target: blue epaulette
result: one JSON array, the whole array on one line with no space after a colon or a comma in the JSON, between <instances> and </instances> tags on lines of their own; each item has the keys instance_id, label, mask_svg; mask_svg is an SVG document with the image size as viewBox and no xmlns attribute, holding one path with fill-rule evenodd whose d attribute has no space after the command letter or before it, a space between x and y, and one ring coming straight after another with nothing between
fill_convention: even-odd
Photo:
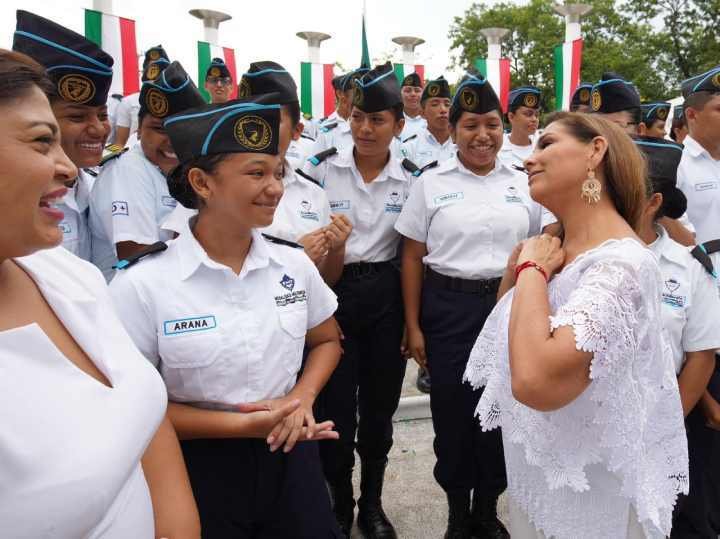
<instances>
[{"instance_id":1,"label":"blue epaulette","mask_svg":"<svg viewBox=\"0 0 720 539\"><path fill-rule=\"evenodd\" d=\"M146 256L158 253L166 250L168 247L166 243L161 241L157 242L144 248L137 253L126 258L118 261L118 263L113 266L113 269L120 270L124 270L129 268Z\"/></svg>"},{"instance_id":2,"label":"blue epaulette","mask_svg":"<svg viewBox=\"0 0 720 539\"><path fill-rule=\"evenodd\" d=\"M262 233L262 236L268 241L272 243L298 249L305 249L301 244L273 236L268 234Z\"/></svg>"},{"instance_id":3,"label":"blue epaulette","mask_svg":"<svg viewBox=\"0 0 720 539\"><path fill-rule=\"evenodd\" d=\"M301 133L301 138L303 138L314 142L315 140L314 138L304 133Z\"/></svg>"},{"instance_id":4,"label":"blue epaulette","mask_svg":"<svg viewBox=\"0 0 720 539\"><path fill-rule=\"evenodd\" d=\"M309 158L308 157L308 161L315 166L317 166L329 157L338 153L337 147L331 147Z\"/></svg>"},{"instance_id":5,"label":"blue epaulette","mask_svg":"<svg viewBox=\"0 0 720 539\"><path fill-rule=\"evenodd\" d=\"M333 122L326 125L320 127L320 131L324 133L326 133L330 131L338 126L338 122Z\"/></svg>"},{"instance_id":6,"label":"blue epaulette","mask_svg":"<svg viewBox=\"0 0 720 539\"><path fill-rule=\"evenodd\" d=\"M322 184L319 181L307 174L303 171L298 168L294 170L296 173L305 179L313 183L318 186L318 187L323 188Z\"/></svg>"},{"instance_id":7,"label":"blue epaulette","mask_svg":"<svg viewBox=\"0 0 720 539\"><path fill-rule=\"evenodd\" d=\"M405 138L407 139L402 140L402 143L406 143L416 138L417 138L417 134L414 134L409 137Z\"/></svg>"},{"instance_id":8,"label":"blue epaulette","mask_svg":"<svg viewBox=\"0 0 720 539\"><path fill-rule=\"evenodd\" d=\"M691 251L691 253L696 260L702 265L709 274L716 278L718 277L709 255L714 253L720 251L720 240L712 240L695 246Z\"/></svg>"}]
</instances>

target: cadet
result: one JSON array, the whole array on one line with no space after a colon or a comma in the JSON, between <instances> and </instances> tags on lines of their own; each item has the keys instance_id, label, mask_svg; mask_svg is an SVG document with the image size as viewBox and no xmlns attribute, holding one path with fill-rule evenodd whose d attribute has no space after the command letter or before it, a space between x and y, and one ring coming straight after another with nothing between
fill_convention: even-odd
<instances>
[{"instance_id":1,"label":"cadet","mask_svg":"<svg viewBox=\"0 0 720 539\"><path fill-rule=\"evenodd\" d=\"M689 133L684 142L683 156L678 169L678 186L686 195L688 202L688 216L697 231L697 242L701 243L720 238L720 66L687 80L682 83L682 93L685 100L684 111Z\"/></svg>"},{"instance_id":2,"label":"cadet","mask_svg":"<svg viewBox=\"0 0 720 539\"><path fill-rule=\"evenodd\" d=\"M256 229L269 224L282 193L281 164L278 152L279 105L262 105L235 100L220 105L203 105L166 119L164 126L181 163L168 178L171 193L183 206L199 209L186 231L168 245L158 242L143 254L167 250L139 262L142 252L120 262L120 271L110 290L123 323L142 354L158 368L166 384L169 398L168 414L178 434L198 506L204 538L333 538L339 534L324 482L317 446L313 440L336 438L331 422L315 423L312 404L340 358L339 339L333 315L338 303L312 263L299 249L268 243ZM255 425L240 411L279 410L290 407L293 412L274 426ZM305 342L310 349L303 373L299 376ZM173 64L165 72L167 78L173 74Z\"/></svg>"},{"instance_id":3,"label":"cadet","mask_svg":"<svg viewBox=\"0 0 720 539\"><path fill-rule=\"evenodd\" d=\"M390 153L391 143L401 133L404 123L400 90L390 62L375 68L356 81L350 122L353 144L339 151L332 148L309 159L304 171L323 184L333 211L347 216L354 227L346 244L343 275L334 288L339 297L338 321L344 335L342 359L319 399L325 416L335 420L341 441L321 447L324 469L334 502L334 509L342 530L349 536L354 516L352 476L356 431L358 452L362 462L358 523L366 538L396 538L394 529L382 510L381 497L387 456L392 445L392 418L398 406L406 365L400 350L404 324L399 272L394 262L401 237L393 227L408 195L412 177Z\"/></svg>"},{"instance_id":4,"label":"cadet","mask_svg":"<svg viewBox=\"0 0 720 539\"><path fill-rule=\"evenodd\" d=\"M116 131L115 139L113 143L121 148L134 146L138 138L134 136L138 129L138 116L140 109L140 93L138 92L124 97L117 108ZM161 44L147 50L144 58L142 80L144 82L154 80L170 62L167 54Z\"/></svg>"},{"instance_id":5,"label":"cadet","mask_svg":"<svg viewBox=\"0 0 720 539\"><path fill-rule=\"evenodd\" d=\"M632 136L638 134L638 127L641 121L641 107L639 95L634 85L613 72L607 72L602 75L601 81L594 85L591 92L591 112L601 114L607 119L619 126Z\"/></svg>"},{"instance_id":6,"label":"cadet","mask_svg":"<svg viewBox=\"0 0 720 539\"><path fill-rule=\"evenodd\" d=\"M663 139L667 135L666 128L667 119L670 113L671 104L667 102L654 102L641 105L641 122L639 125L638 134L642 136L653 137Z\"/></svg>"},{"instance_id":7,"label":"cadet","mask_svg":"<svg viewBox=\"0 0 720 539\"><path fill-rule=\"evenodd\" d=\"M423 91L423 82L419 74L415 72L405 76L402 81L401 88L405 125L399 139L404 142L414 135L418 134L421 130L427 126L426 119L422 116L421 102L421 98Z\"/></svg>"},{"instance_id":8,"label":"cadet","mask_svg":"<svg viewBox=\"0 0 720 539\"><path fill-rule=\"evenodd\" d=\"M437 460L434 471L435 478L447 495L449 508L447 538L508 537L507 532L496 517L497 498L506 487L505 468L500 431L481 432L473 416L482 391L475 391L462 380L470 352L487 317L493 309L505 263L517 243L541 231L543 208L531 200L526 176L514 170L498 156L503 140L503 125L500 101L488 81L469 73L462 80L453 99L449 119L458 154L425 173L414 185L395 226L404 237L402 275L409 353L421 366L428 365L431 377L431 408L435 436L434 447Z\"/></svg>"},{"instance_id":9,"label":"cadet","mask_svg":"<svg viewBox=\"0 0 720 539\"><path fill-rule=\"evenodd\" d=\"M455 145L451 139L448 120L448 115L452 96L448 82L442 76L437 79L428 81L423 91L421 99L422 113L427 123L426 127L422 128L418 133L405 140L403 144L403 153L414 163L419 167L423 167L432 162L436 161L440 163L453 156L455 152Z\"/></svg>"},{"instance_id":10,"label":"cadet","mask_svg":"<svg viewBox=\"0 0 720 539\"><path fill-rule=\"evenodd\" d=\"M675 219L684 213L686 206L686 197L676 186L677 169L682 155L682 146L662 139L641 137L635 140L638 147L646 154L649 164L649 176L653 193L648 201L637 231L640 238L648 244L657 257L663 278L661 289L663 324L673 352L681 399L687 427L690 468L690 492L679 499L672 530L671 537L708 537L717 536L708 517L708 510L712 505L706 477L712 455L714 433L707 426L703 405L697 406L706 391L716 364L715 349L720 348L720 301L718 297L716 280L713 275L713 265L707 254L697 247L691 255L687 248L673 241L657 221L658 217L667 216Z\"/></svg>"},{"instance_id":11,"label":"cadet","mask_svg":"<svg viewBox=\"0 0 720 539\"><path fill-rule=\"evenodd\" d=\"M212 104L226 103L233 92L233 86L234 82L231 74L223 59L219 58L213 58L206 72L204 87L210 96Z\"/></svg>"},{"instance_id":12,"label":"cadet","mask_svg":"<svg viewBox=\"0 0 720 539\"><path fill-rule=\"evenodd\" d=\"M63 246L81 258L91 260L91 236L88 224L88 213L89 199L96 173L92 168L100 164L104 147L110 132L106 103L112 80L113 59L93 43L82 36L51 21L26 11L18 10L13 49L28 55L45 67L50 78L55 84L55 94L49 96L53 111L60 127L62 148L78 170L78 176L67 185L69 190L60 206L65 216L59 226L63 232Z\"/></svg>"},{"instance_id":13,"label":"cadet","mask_svg":"<svg viewBox=\"0 0 720 539\"><path fill-rule=\"evenodd\" d=\"M145 81L140 92L139 131L141 135L140 143L129 150L123 156L109 162L104 166L91 195L90 212L90 226L93 237L93 252L92 261L98 266L109 281L113 274L113 267L117 260L128 257L159 241L170 239L171 234L159 228L165 217L176 207L176 201L169 195L165 175L177 166L178 161L169 139L163 128L163 120L170 115L204 103L202 96L181 65L173 61L156 81Z\"/></svg>"},{"instance_id":14,"label":"cadet","mask_svg":"<svg viewBox=\"0 0 720 539\"><path fill-rule=\"evenodd\" d=\"M687 124L684 113L684 105L680 104L675 106L673 109L673 118L670 132L670 136L676 143L683 144L688 132Z\"/></svg>"},{"instance_id":15,"label":"cadet","mask_svg":"<svg viewBox=\"0 0 720 539\"><path fill-rule=\"evenodd\" d=\"M591 92L593 85L585 82L581 82L573 94L570 104L569 110L572 112L582 112L587 113L591 111L590 101L591 99Z\"/></svg>"},{"instance_id":16,"label":"cadet","mask_svg":"<svg viewBox=\"0 0 720 539\"><path fill-rule=\"evenodd\" d=\"M541 92L538 88L527 86L514 89L509 93L507 119L511 126L511 132L504 135L504 140L498 157L509 166L514 165L521 166L533 151L538 128L541 103Z\"/></svg>"}]
</instances>

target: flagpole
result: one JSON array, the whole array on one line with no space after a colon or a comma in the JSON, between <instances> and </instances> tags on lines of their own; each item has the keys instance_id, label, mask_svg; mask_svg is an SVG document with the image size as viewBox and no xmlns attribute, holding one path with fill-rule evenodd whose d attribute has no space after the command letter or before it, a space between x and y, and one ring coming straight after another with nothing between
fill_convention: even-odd
<instances>
[{"instance_id":1,"label":"flagpole","mask_svg":"<svg viewBox=\"0 0 720 539\"><path fill-rule=\"evenodd\" d=\"M296 33L296 36L307 41L308 51L308 61L311 63L321 63L320 50L322 42L331 38L331 35L325 33L310 31L302 31Z\"/></svg>"},{"instance_id":2,"label":"flagpole","mask_svg":"<svg viewBox=\"0 0 720 539\"><path fill-rule=\"evenodd\" d=\"M399 36L392 38L393 42L401 46L403 55L403 64L408 65L416 65L415 48L418 46L426 42L422 38L411 36Z\"/></svg>"},{"instance_id":3,"label":"flagpole","mask_svg":"<svg viewBox=\"0 0 720 539\"><path fill-rule=\"evenodd\" d=\"M587 4L577 3L561 5L554 4L553 9L560 15L564 16L565 20L565 43L574 41L582 38L581 27L581 17L588 14L592 11L592 6Z\"/></svg>"},{"instance_id":4,"label":"flagpole","mask_svg":"<svg viewBox=\"0 0 720 539\"><path fill-rule=\"evenodd\" d=\"M204 31L204 40L213 45L219 46L219 24L233 18L229 14L217 11L206 9L193 9L189 10L189 14L202 20Z\"/></svg>"},{"instance_id":5,"label":"flagpole","mask_svg":"<svg viewBox=\"0 0 720 539\"><path fill-rule=\"evenodd\" d=\"M93 9L96 11L107 14L113 14L113 0L93 0Z\"/></svg>"}]
</instances>

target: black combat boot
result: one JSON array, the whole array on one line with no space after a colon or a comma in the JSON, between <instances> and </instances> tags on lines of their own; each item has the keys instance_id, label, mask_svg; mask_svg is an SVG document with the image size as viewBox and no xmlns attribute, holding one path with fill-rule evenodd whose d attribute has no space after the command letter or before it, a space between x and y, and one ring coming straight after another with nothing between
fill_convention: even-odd
<instances>
[{"instance_id":1,"label":"black combat boot","mask_svg":"<svg viewBox=\"0 0 720 539\"><path fill-rule=\"evenodd\" d=\"M349 476L347 480L343 480L335 483L328 482L329 489L332 507L337 521L342 533L349 539L354 519L354 515L355 501L353 497L353 487L351 478Z\"/></svg>"},{"instance_id":2,"label":"black combat boot","mask_svg":"<svg viewBox=\"0 0 720 539\"><path fill-rule=\"evenodd\" d=\"M361 494L358 504L359 509L358 516L358 525L365 539L397 539L396 531L388 519L383 510L381 501L384 476L387 460L383 459L374 461L362 460L361 467Z\"/></svg>"},{"instance_id":3,"label":"black combat boot","mask_svg":"<svg viewBox=\"0 0 720 539\"><path fill-rule=\"evenodd\" d=\"M443 539L471 539L469 522L470 512L470 494L469 490L455 490L446 493L448 502L448 522L447 529Z\"/></svg>"},{"instance_id":4,"label":"black combat boot","mask_svg":"<svg viewBox=\"0 0 720 539\"><path fill-rule=\"evenodd\" d=\"M510 539L510 535L502 523L497 517L497 498L483 498L473 495L471 515L471 527L472 537L476 539Z\"/></svg>"}]
</instances>

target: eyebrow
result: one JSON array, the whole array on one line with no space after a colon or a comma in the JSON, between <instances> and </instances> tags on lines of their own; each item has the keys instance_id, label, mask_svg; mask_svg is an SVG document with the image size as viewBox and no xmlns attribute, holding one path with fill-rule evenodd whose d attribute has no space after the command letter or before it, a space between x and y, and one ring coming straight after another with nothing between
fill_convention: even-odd
<instances>
[{"instance_id":1,"label":"eyebrow","mask_svg":"<svg viewBox=\"0 0 720 539\"><path fill-rule=\"evenodd\" d=\"M28 126L29 129L39 126L45 126L47 127L52 131L53 135L56 135L58 131L58 127L54 124L49 122L43 121L33 121L35 122L31 122Z\"/></svg>"}]
</instances>

